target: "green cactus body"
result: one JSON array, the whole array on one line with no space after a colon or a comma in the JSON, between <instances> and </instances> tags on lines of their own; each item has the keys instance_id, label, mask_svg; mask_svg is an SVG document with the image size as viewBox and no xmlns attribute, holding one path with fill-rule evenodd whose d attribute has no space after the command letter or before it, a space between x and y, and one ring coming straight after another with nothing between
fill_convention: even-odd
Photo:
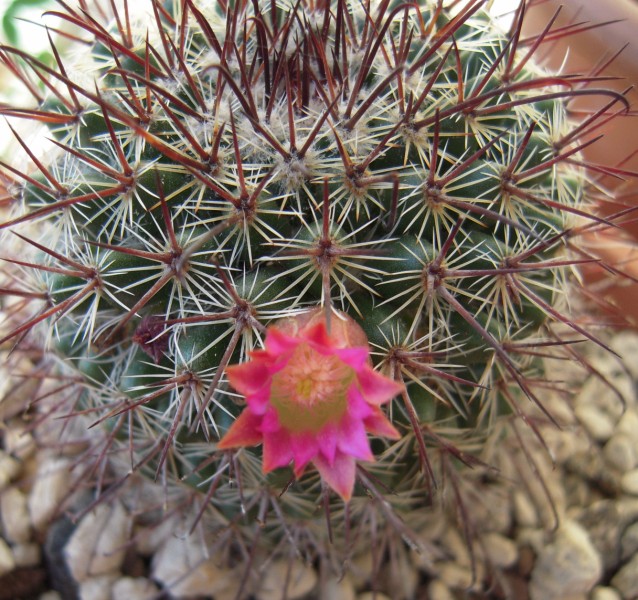
<instances>
[{"instance_id":1,"label":"green cactus body","mask_svg":"<svg viewBox=\"0 0 638 600\"><path fill-rule=\"evenodd\" d=\"M624 99L609 92L578 90L579 78L548 76L534 66L517 35L521 11L510 34L500 32L477 1L449 11L433 0L414 4L391 2L153 2L150 17L99 29L85 13L66 9L63 17L97 40L80 52L92 52L94 85L75 84L72 56L50 68L18 51L3 49L3 57L38 94L39 110L22 115L49 125L56 152L25 173L4 165L3 175L13 195L2 228L5 257L12 231L25 235L23 276L37 280L44 305L2 336L4 340L46 338L46 358L85 389L72 409L87 426L99 420L86 439L89 446L109 445L99 458L127 456L128 468L159 476L172 488L171 498L193 497L199 525L218 531L234 524L238 542L267 524L257 543L276 548L290 521L313 533L295 540L304 555L319 556L369 545L365 533L331 545L321 519L321 482L312 470L290 485L292 473L282 468L266 476L259 470L260 448L220 452L215 445L241 411L242 399L228 387L225 369L261 346L266 329L280 319L320 306L345 312L367 331L376 368L406 386L385 412L402 435L400 441L372 440L377 462L360 472L348 519L364 532L373 524L387 485L387 499L409 525L414 512L431 502L432 479L454 459L481 442L493 420L526 413L532 403L542 406L534 385L539 367L526 350L530 342L548 342L546 324L562 320L579 336L590 336L572 320L564 297L574 261L567 252L569 232L587 209L587 174L572 157L577 149L565 105L577 93L603 93L622 107ZM336 533L342 531L343 502L333 495L327 500ZM462 435L435 434L438 422ZM16 282L9 294L28 284Z\"/></svg>"}]
</instances>

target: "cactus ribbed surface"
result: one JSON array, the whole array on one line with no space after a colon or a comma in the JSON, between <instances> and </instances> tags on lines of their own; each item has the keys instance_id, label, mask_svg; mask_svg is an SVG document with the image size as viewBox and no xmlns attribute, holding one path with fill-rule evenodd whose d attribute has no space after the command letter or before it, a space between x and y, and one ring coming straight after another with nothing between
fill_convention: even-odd
<instances>
[{"instance_id":1,"label":"cactus ribbed surface","mask_svg":"<svg viewBox=\"0 0 638 600\"><path fill-rule=\"evenodd\" d=\"M237 552L246 552L246 541L285 552L288 543L310 558L370 545L370 534L408 538L442 480L454 479L460 463L474 463L495 425L543 408L542 395L552 376L541 373L543 353L570 353L564 342L593 337L570 312L579 255L573 251L578 230L597 221L589 215L593 177L579 157L579 138L610 113L624 109L623 97L595 86L596 75L549 75L534 65L534 56L551 30L530 41L519 35L525 7L519 8L509 33L498 29L480 1L400 3L396 1L302 0L296 2L231 0L151 2L144 17L120 7L112 24L95 8L52 11L76 29L73 52L45 65L22 50L3 47L0 56L36 99L33 106L1 107L1 113L46 124L52 143L46 157L36 156L25 138L15 134L31 161L28 168L3 163L1 172L7 188L2 234L6 296L19 298L1 340L37 357L40 376L60 379L54 413L69 422L60 434L60 445L75 443L79 467L107 498L139 476L159 481L148 513L180 507L193 516L193 525L219 532ZM289 468L262 474L260 448L218 451L216 445L240 413L244 400L228 385L227 366L245 363L275 322L320 307L329 323L345 314L366 331L375 368L403 389L383 410L400 439L372 438L375 463L359 465L354 496L348 504L322 487L314 469L294 481ZM568 102L581 94L608 97L608 108L576 127L569 119ZM565 325L567 339L557 338L552 323ZM322 502L333 525L331 544Z\"/></svg>"}]
</instances>

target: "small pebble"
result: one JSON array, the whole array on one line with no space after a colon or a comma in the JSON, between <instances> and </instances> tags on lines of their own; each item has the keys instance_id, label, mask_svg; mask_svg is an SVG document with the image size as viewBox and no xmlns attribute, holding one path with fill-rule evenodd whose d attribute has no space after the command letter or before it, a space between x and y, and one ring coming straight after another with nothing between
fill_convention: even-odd
<instances>
[{"instance_id":1,"label":"small pebble","mask_svg":"<svg viewBox=\"0 0 638 600\"><path fill-rule=\"evenodd\" d=\"M355 556L350 562L350 575L356 590L361 590L368 584L372 577L373 568L374 568L372 553L370 552L366 552Z\"/></svg>"},{"instance_id":2,"label":"small pebble","mask_svg":"<svg viewBox=\"0 0 638 600\"><path fill-rule=\"evenodd\" d=\"M635 407L629 407L622 416L616 427L615 433L622 433L628 436L633 442L634 451L637 457L638 455L638 437L636 433L638 430L638 412Z\"/></svg>"},{"instance_id":3,"label":"small pebble","mask_svg":"<svg viewBox=\"0 0 638 600\"><path fill-rule=\"evenodd\" d=\"M631 496L622 496L617 499L615 504L617 513L624 523L630 523L638 520L638 498Z\"/></svg>"},{"instance_id":4,"label":"small pebble","mask_svg":"<svg viewBox=\"0 0 638 600\"><path fill-rule=\"evenodd\" d=\"M603 561L603 570L607 572L615 569L620 542L621 532L629 521L620 514L618 502L610 499L605 499L596 502L585 508L578 510L577 519L580 524L587 532L592 544Z\"/></svg>"},{"instance_id":5,"label":"small pebble","mask_svg":"<svg viewBox=\"0 0 638 600\"><path fill-rule=\"evenodd\" d=\"M518 560L518 552L516 544L511 540L499 534L493 533L489 533L482 538L485 550L490 561L496 568L507 568L513 565Z\"/></svg>"},{"instance_id":6,"label":"small pebble","mask_svg":"<svg viewBox=\"0 0 638 600\"><path fill-rule=\"evenodd\" d=\"M634 379L638 380L638 363L635 359L638 354L638 335L632 332L628 331L626 332L622 332L614 336L610 343L610 347L619 355L623 358L624 366L630 373Z\"/></svg>"},{"instance_id":7,"label":"small pebble","mask_svg":"<svg viewBox=\"0 0 638 600\"><path fill-rule=\"evenodd\" d=\"M446 562L438 565L439 577L449 588L460 590L465 590L470 588L475 581L471 569L454 562Z\"/></svg>"},{"instance_id":8,"label":"small pebble","mask_svg":"<svg viewBox=\"0 0 638 600\"><path fill-rule=\"evenodd\" d=\"M617 589L623 599L634 599L638 598L638 554L635 554L628 562L624 564L620 570L614 575L611 581L611 586Z\"/></svg>"},{"instance_id":9,"label":"small pebble","mask_svg":"<svg viewBox=\"0 0 638 600\"><path fill-rule=\"evenodd\" d=\"M617 470L623 473L631 470L636 466L637 456L635 449L635 435L631 435L621 432L615 432L605 445L603 449L603 456L608 465Z\"/></svg>"},{"instance_id":10,"label":"small pebble","mask_svg":"<svg viewBox=\"0 0 638 600\"><path fill-rule=\"evenodd\" d=\"M568 595L587 594L599 580L602 574L602 560L593 546L586 530L580 525L574 521L565 520L560 526L551 542L543 547L540 551L532 573L530 584L530 596L532 600L564 600Z\"/></svg>"},{"instance_id":11,"label":"small pebble","mask_svg":"<svg viewBox=\"0 0 638 600\"><path fill-rule=\"evenodd\" d=\"M16 566L13 554L10 547L8 545L1 537L0 539L0 577L12 571Z\"/></svg>"},{"instance_id":12,"label":"small pebble","mask_svg":"<svg viewBox=\"0 0 638 600\"><path fill-rule=\"evenodd\" d=\"M622 600L622 598L618 591L614 588L605 586L596 586L592 591L590 596L590 600Z\"/></svg>"},{"instance_id":13,"label":"small pebble","mask_svg":"<svg viewBox=\"0 0 638 600\"><path fill-rule=\"evenodd\" d=\"M16 567L37 567L41 562L42 558L40 545L36 543L21 543L13 546L12 549Z\"/></svg>"},{"instance_id":14,"label":"small pebble","mask_svg":"<svg viewBox=\"0 0 638 600\"><path fill-rule=\"evenodd\" d=\"M156 584L144 577L123 577L114 582L112 589L112 600L126 599L127 600L153 600L160 595L160 591Z\"/></svg>"},{"instance_id":15,"label":"small pebble","mask_svg":"<svg viewBox=\"0 0 638 600\"><path fill-rule=\"evenodd\" d=\"M625 561L638 552L638 522L634 522L626 528L621 537L621 560Z\"/></svg>"},{"instance_id":16,"label":"small pebble","mask_svg":"<svg viewBox=\"0 0 638 600\"><path fill-rule=\"evenodd\" d=\"M235 571L219 567L216 557L209 555L205 543L194 535L183 537L169 537L153 557L152 564L152 578L168 591L172 598L188 598L201 595L206 596L214 595L219 591L238 591L242 582Z\"/></svg>"},{"instance_id":17,"label":"small pebble","mask_svg":"<svg viewBox=\"0 0 638 600\"><path fill-rule=\"evenodd\" d=\"M153 556L169 537L173 537L179 529L178 520L169 518L163 520L155 526L137 527L134 532L135 546L138 552L144 556Z\"/></svg>"},{"instance_id":18,"label":"small pebble","mask_svg":"<svg viewBox=\"0 0 638 600\"><path fill-rule=\"evenodd\" d=\"M575 412L577 417L585 429L593 439L599 442L606 442L614 433L615 424L611 417L602 411L595 405L584 404L576 407Z\"/></svg>"},{"instance_id":19,"label":"small pebble","mask_svg":"<svg viewBox=\"0 0 638 600\"><path fill-rule=\"evenodd\" d=\"M319 600L355 600L356 595L354 585L351 578L347 575L341 578L330 577L320 586L319 594Z\"/></svg>"},{"instance_id":20,"label":"small pebble","mask_svg":"<svg viewBox=\"0 0 638 600\"><path fill-rule=\"evenodd\" d=\"M428 584L428 596L427 596L429 600L454 600L455 597L447 585L442 581L438 579L435 579Z\"/></svg>"},{"instance_id":21,"label":"small pebble","mask_svg":"<svg viewBox=\"0 0 638 600\"><path fill-rule=\"evenodd\" d=\"M0 493L0 515L2 519L2 524L4 537L9 541L15 543L27 542L31 537L31 521L27 504L27 496L16 487L11 487Z\"/></svg>"},{"instance_id":22,"label":"small pebble","mask_svg":"<svg viewBox=\"0 0 638 600\"><path fill-rule=\"evenodd\" d=\"M380 581L384 581L384 588L393 590L393 600L401 600L415 598L417 587L419 583L419 574L409 559L407 554L398 548L392 560L387 562L382 571Z\"/></svg>"},{"instance_id":23,"label":"small pebble","mask_svg":"<svg viewBox=\"0 0 638 600\"><path fill-rule=\"evenodd\" d=\"M4 490L9 484L20 472L22 467L21 466L21 462L10 456L7 452L0 450L0 490Z\"/></svg>"},{"instance_id":24,"label":"small pebble","mask_svg":"<svg viewBox=\"0 0 638 600\"><path fill-rule=\"evenodd\" d=\"M489 531L503 534L511 530L514 511L511 502L510 494L500 486L496 487L491 485L480 490L477 495L477 501L474 505L472 511L474 521L482 527L480 528L489 527Z\"/></svg>"},{"instance_id":25,"label":"small pebble","mask_svg":"<svg viewBox=\"0 0 638 600\"><path fill-rule=\"evenodd\" d=\"M75 580L80 582L86 579L117 572L121 566L126 552L126 544L129 538L130 518L120 502L114 502L110 504L100 504L93 510L85 514L72 534L64 549L64 555L69 569Z\"/></svg>"},{"instance_id":26,"label":"small pebble","mask_svg":"<svg viewBox=\"0 0 638 600\"><path fill-rule=\"evenodd\" d=\"M280 560L274 562L267 567L260 587L256 594L257 600L279 600L284 597L290 600L297 600L309 594L317 584L317 574L315 569L298 561L291 562ZM284 581L287 584L284 589Z\"/></svg>"},{"instance_id":27,"label":"small pebble","mask_svg":"<svg viewBox=\"0 0 638 600\"><path fill-rule=\"evenodd\" d=\"M28 507L33 527L38 531L45 528L60 507L60 503L68 491L70 483L69 463L63 459L39 456L37 471L34 478L34 483L28 498Z\"/></svg>"},{"instance_id":28,"label":"small pebble","mask_svg":"<svg viewBox=\"0 0 638 600\"><path fill-rule=\"evenodd\" d=\"M363 592L357 596L357 600L392 600L388 596L382 593L378 592Z\"/></svg>"},{"instance_id":29,"label":"small pebble","mask_svg":"<svg viewBox=\"0 0 638 600\"><path fill-rule=\"evenodd\" d=\"M470 554L466 540L462 536L458 529L449 526L441 538L441 542L447 552L447 555L454 558L455 562L459 565L465 567L469 567L472 563Z\"/></svg>"},{"instance_id":30,"label":"small pebble","mask_svg":"<svg viewBox=\"0 0 638 600\"><path fill-rule=\"evenodd\" d=\"M634 496L638 496L638 469L634 469L623 474L620 483L622 491L627 494Z\"/></svg>"},{"instance_id":31,"label":"small pebble","mask_svg":"<svg viewBox=\"0 0 638 600\"><path fill-rule=\"evenodd\" d=\"M532 528L538 526L539 522L537 511L528 495L520 491L516 491L513 500L515 520L519 527L528 527Z\"/></svg>"},{"instance_id":32,"label":"small pebble","mask_svg":"<svg viewBox=\"0 0 638 600\"><path fill-rule=\"evenodd\" d=\"M113 585L117 578L117 575L112 574L110 575L103 575L95 577L91 577L86 579L80 583L78 591L78 600L112 600L112 595L111 593Z\"/></svg>"},{"instance_id":33,"label":"small pebble","mask_svg":"<svg viewBox=\"0 0 638 600\"><path fill-rule=\"evenodd\" d=\"M620 368L606 375L606 381L596 376L589 377L578 394L576 400L576 411L584 405L595 407L597 411L608 416L615 425L629 406L635 405L635 392L633 388L633 382Z\"/></svg>"},{"instance_id":34,"label":"small pebble","mask_svg":"<svg viewBox=\"0 0 638 600\"><path fill-rule=\"evenodd\" d=\"M4 449L12 456L23 461L32 456L36 450L36 445L32 434L25 430L24 426L20 425L15 425L12 423L7 428L4 435Z\"/></svg>"}]
</instances>

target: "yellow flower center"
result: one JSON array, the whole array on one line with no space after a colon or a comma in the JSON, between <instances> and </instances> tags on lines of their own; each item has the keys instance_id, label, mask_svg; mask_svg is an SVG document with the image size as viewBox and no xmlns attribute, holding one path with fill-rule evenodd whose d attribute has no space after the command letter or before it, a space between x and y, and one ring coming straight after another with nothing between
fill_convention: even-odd
<instances>
[{"instance_id":1,"label":"yellow flower center","mask_svg":"<svg viewBox=\"0 0 638 600\"><path fill-rule=\"evenodd\" d=\"M355 377L354 370L334 355L324 355L311 348L309 344L303 342L294 351L284 368L273 376L271 384L271 403L277 412L281 426L295 433L307 432L316 433L329 422L338 422L347 409L347 392Z\"/></svg>"}]
</instances>

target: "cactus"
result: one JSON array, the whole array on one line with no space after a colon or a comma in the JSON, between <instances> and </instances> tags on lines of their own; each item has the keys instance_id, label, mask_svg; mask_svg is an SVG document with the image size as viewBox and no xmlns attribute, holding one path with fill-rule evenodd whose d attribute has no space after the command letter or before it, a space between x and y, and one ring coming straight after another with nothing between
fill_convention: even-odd
<instances>
[{"instance_id":1,"label":"cactus","mask_svg":"<svg viewBox=\"0 0 638 600\"><path fill-rule=\"evenodd\" d=\"M77 468L105 499L142 480L158 492L147 511L182 510L192 517L192 526L225 533L229 546L249 555L245 541L284 553L288 543L306 557L344 556L370 543L370 535L410 538L441 481L456 478L462 464L479 465L482 445L497 424L540 414L554 422L541 399L553 376L542 373L542 354L570 356L573 339L596 339L575 315L569 297L578 286L577 266L591 258L576 249L580 231L608 224L589 211L602 192L594 186L600 168L579 158L583 138L612 113L627 110L623 96L606 90L600 70L588 75L545 74L533 61L543 42L570 32L548 28L532 41L521 38L525 4L520 4L509 32L499 30L480 1L401 3L394 1L150 1L147 15L131 15L126 2L109 23L100 7L51 11L78 31L68 35L79 50L62 57L53 44L54 65L46 64L19 49L2 47L2 60L34 97L34 106L1 106L2 114L46 125L50 142L46 158L37 154L23 135L14 133L30 165L3 162L1 176L8 191L2 202L3 293L10 309L0 341L36 359L38 378L56 381L55 402L36 419L38 425L63 415L60 445L76 444ZM321 325L312 342L350 325L359 331L356 343L340 338L338 352L366 348L357 386L386 386L369 442L348 482L336 482L318 459L310 466L296 454L294 474L283 459L263 470L259 433L224 439L241 413L265 351L276 366L277 337L310 315ZM575 125L569 117L568 102L584 94L608 98L605 108ZM351 366L334 372L353 382Z\"/></svg>"}]
</instances>

